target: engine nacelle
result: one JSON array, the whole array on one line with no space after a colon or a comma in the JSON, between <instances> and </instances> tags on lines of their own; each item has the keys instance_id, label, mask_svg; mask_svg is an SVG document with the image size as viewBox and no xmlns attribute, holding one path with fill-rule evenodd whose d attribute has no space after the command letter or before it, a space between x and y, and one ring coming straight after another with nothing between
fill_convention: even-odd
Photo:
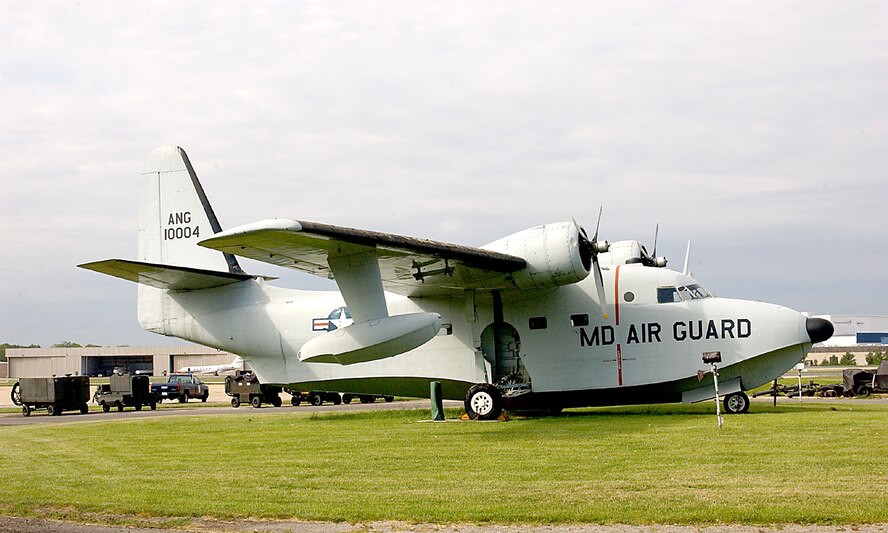
<instances>
[{"instance_id":1,"label":"engine nacelle","mask_svg":"<svg viewBox=\"0 0 888 533\"><path fill-rule=\"evenodd\" d=\"M575 283L584 279L590 274L592 264L590 251L581 248L581 228L574 222L561 222L536 227L508 236L484 246L485 249L523 258L528 263L525 268L512 274L517 287L524 289L537 288L551 288Z\"/></svg>"}]
</instances>

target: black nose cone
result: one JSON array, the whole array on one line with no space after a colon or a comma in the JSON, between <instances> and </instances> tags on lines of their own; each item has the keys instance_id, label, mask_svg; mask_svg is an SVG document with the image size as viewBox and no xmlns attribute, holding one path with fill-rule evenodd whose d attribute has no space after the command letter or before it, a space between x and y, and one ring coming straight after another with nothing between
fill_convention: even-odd
<instances>
[{"instance_id":1,"label":"black nose cone","mask_svg":"<svg viewBox=\"0 0 888 533\"><path fill-rule=\"evenodd\" d=\"M822 342L830 338L834 332L834 326L830 321L819 318L807 318L806 323L806 328L812 343L817 343Z\"/></svg>"}]
</instances>

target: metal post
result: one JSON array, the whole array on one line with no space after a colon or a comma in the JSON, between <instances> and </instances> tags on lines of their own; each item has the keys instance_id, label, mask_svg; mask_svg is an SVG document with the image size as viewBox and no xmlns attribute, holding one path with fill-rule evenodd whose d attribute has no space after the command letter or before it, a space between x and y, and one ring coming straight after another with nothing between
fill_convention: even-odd
<instances>
[{"instance_id":1,"label":"metal post","mask_svg":"<svg viewBox=\"0 0 888 533\"><path fill-rule=\"evenodd\" d=\"M433 422L434 421L443 421L445 420L443 408L442 391L442 386L440 381L431 381L430 386L431 412Z\"/></svg>"},{"instance_id":2,"label":"metal post","mask_svg":"<svg viewBox=\"0 0 888 533\"><path fill-rule=\"evenodd\" d=\"M773 383L773 394L772 392L773 398L773 406L776 407L777 403L778 378L777 380L776 377Z\"/></svg>"},{"instance_id":3,"label":"metal post","mask_svg":"<svg viewBox=\"0 0 888 533\"><path fill-rule=\"evenodd\" d=\"M720 413L720 401L718 389L718 379L717 366L715 363L711 363L715 392L715 400L717 416L718 425L719 429L723 425L723 421L722 417Z\"/></svg>"}]
</instances>

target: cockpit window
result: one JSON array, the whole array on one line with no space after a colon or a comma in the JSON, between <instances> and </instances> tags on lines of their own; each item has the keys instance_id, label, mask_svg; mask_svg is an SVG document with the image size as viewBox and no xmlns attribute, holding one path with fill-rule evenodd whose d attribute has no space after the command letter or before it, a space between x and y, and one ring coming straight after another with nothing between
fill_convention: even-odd
<instances>
[{"instance_id":1,"label":"cockpit window","mask_svg":"<svg viewBox=\"0 0 888 533\"><path fill-rule=\"evenodd\" d=\"M675 287L662 287L657 289L658 303L670 303L682 301Z\"/></svg>"},{"instance_id":2,"label":"cockpit window","mask_svg":"<svg viewBox=\"0 0 888 533\"><path fill-rule=\"evenodd\" d=\"M657 289L658 303L672 303L682 301L687 301L708 298L713 296L704 288L698 284L678 287L661 287Z\"/></svg>"}]
</instances>

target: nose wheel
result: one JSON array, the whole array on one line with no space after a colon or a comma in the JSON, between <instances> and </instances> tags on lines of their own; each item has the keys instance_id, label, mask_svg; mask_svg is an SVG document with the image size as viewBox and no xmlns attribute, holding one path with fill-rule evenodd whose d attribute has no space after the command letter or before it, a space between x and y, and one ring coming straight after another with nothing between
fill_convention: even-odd
<instances>
[{"instance_id":1,"label":"nose wheel","mask_svg":"<svg viewBox=\"0 0 888 533\"><path fill-rule=\"evenodd\" d=\"M494 420L498 418L502 412L502 398L500 392L494 385L486 383L481 383L473 386L467 392L464 404L466 412L470 419L477 420Z\"/></svg>"},{"instance_id":2,"label":"nose wheel","mask_svg":"<svg viewBox=\"0 0 888 533\"><path fill-rule=\"evenodd\" d=\"M748 396L742 391L726 395L723 400L725 411L730 414L739 414L748 413L750 402Z\"/></svg>"}]
</instances>

